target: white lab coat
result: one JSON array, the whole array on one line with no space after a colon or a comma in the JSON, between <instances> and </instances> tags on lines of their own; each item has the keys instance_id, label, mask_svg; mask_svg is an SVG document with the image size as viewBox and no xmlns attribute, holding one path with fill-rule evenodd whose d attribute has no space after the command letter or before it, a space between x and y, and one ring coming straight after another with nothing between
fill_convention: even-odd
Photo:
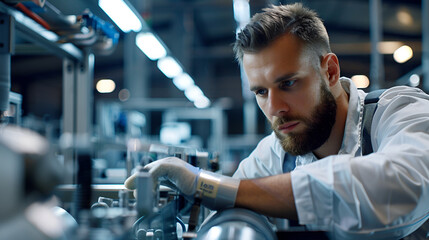
<instances>
[{"instance_id":1,"label":"white lab coat","mask_svg":"<svg viewBox=\"0 0 429 240\"><path fill-rule=\"evenodd\" d=\"M317 160L312 153L296 157L297 168L291 172L293 193L300 223L312 229L329 231L333 239L398 239L411 233L424 223L429 217L429 96L418 89L403 86L391 88L382 94L372 122L371 137L374 153L362 157L360 145L360 133L363 101L366 93L357 89L350 79L340 78L343 87L349 94L349 106L342 146L338 154ZM242 161L233 177L240 178L253 178L274 175L282 173L283 158L285 153L273 133L263 139L249 157Z\"/></svg>"}]
</instances>

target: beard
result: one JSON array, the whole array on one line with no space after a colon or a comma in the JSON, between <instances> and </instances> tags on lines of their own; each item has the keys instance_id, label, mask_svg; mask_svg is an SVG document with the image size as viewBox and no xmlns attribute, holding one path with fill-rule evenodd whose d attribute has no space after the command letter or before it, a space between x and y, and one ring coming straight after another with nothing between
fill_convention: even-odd
<instances>
[{"instance_id":1,"label":"beard","mask_svg":"<svg viewBox=\"0 0 429 240\"><path fill-rule=\"evenodd\" d=\"M286 152L294 156L306 154L320 147L328 138L335 122L337 105L336 104L335 99L332 94L328 89L325 82L321 79L321 101L314 109L309 118L298 116L287 116L276 119L271 125L271 126L277 137L280 141L281 145ZM290 121L295 121L298 120L305 124L307 127L303 132L297 133L290 132L286 135L279 132L278 127L283 124Z\"/></svg>"}]
</instances>

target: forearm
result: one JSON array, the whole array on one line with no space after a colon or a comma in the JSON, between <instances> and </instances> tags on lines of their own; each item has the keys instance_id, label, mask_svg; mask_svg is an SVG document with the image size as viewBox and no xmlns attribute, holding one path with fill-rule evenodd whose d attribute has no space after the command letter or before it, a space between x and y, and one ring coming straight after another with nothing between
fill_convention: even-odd
<instances>
[{"instance_id":1,"label":"forearm","mask_svg":"<svg viewBox=\"0 0 429 240\"><path fill-rule=\"evenodd\" d=\"M292 219L297 219L297 215L294 200L291 181L291 175L289 174L283 174L262 178L243 180L241 180L238 191L235 204L236 207L241 207L250 209L268 216Z\"/></svg>"}]
</instances>

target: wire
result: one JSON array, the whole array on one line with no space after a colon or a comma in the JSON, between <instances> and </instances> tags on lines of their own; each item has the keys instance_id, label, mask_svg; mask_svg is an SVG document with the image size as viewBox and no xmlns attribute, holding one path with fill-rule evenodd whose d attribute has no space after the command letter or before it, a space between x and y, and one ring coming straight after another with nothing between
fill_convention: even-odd
<instances>
[{"instance_id":1,"label":"wire","mask_svg":"<svg viewBox=\"0 0 429 240\"><path fill-rule=\"evenodd\" d=\"M45 29L50 30L51 28L49 24L43 19L38 15L29 9L23 4L22 3L18 3L16 6L16 7L32 19L44 27Z\"/></svg>"},{"instance_id":2,"label":"wire","mask_svg":"<svg viewBox=\"0 0 429 240\"><path fill-rule=\"evenodd\" d=\"M133 233L137 233L136 230L136 226L137 228L140 223L144 218L144 216L143 216L138 219L136 221L133 225L132 227Z\"/></svg>"},{"instance_id":3,"label":"wire","mask_svg":"<svg viewBox=\"0 0 429 240\"><path fill-rule=\"evenodd\" d=\"M182 219L180 219L177 215L176 218L177 222L181 225L182 229L182 232L186 232L186 227Z\"/></svg>"}]
</instances>

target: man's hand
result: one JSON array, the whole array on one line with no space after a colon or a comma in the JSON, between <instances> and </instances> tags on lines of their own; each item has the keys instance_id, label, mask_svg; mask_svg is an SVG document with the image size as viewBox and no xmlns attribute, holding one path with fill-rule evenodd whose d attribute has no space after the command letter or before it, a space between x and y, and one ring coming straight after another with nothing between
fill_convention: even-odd
<instances>
[{"instance_id":1,"label":"man's hand","mask_svg":"<svg viewBox=\"0 0 429 240\"><path fill-rule=\"evenodd\" d=\"M223 208L234 207L235 200L240 180L205 171L193 166L178 158L172 157L161 159L144 166L144 169L147 169L156 183L160 179L165 179L172 183L182 194L193 197L198 190L201 193L202 197L202 204L211 209L219 209ZM126 188L132 189L136 189L135 182L136 174L127 179L124 184Z\"/></svg>"},{"instance_id":2,"label":"man's hand","mask_svg":"<svg viewBox=\"0 0 429 240\"><path fill-rule=\"evenodd\" d=\"M200 169L193 166L178 158L174 157L169 157L167 158L161 159L146 165L143 169L148 170L155 182L159 179L162 180L166 180L172 183L182 193L186 195L195 195L196 182ZM126 188L131 189L136 189L135 181L136 173L126 180L124 184Z\"/></svg>"}]
</instances>

